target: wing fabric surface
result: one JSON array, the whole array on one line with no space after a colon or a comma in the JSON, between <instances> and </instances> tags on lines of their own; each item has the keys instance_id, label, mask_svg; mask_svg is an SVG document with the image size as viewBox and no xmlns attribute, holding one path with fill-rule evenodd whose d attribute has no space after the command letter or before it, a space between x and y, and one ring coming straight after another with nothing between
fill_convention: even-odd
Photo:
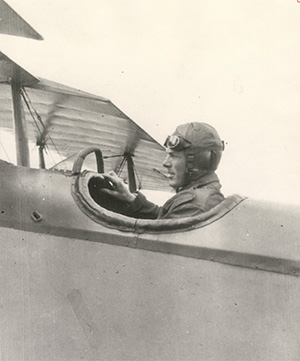
<instances>
[{"instance_id":1,"label":"wing fabric surface","mask_svg":"<svg viewBox=\"0 0 300 361\"><path fill-rule=\"evenodd\" d=\"M39 40L43 40L42 36L38 33L4 1L0 0L0 33L9 35L25 37L34 39Z\"/></svg>"},{"instance_id":2,"label":"wing fabric surface","mask_svg":"<svg viewBox=\"0 0 300 361\"><path fill-rule=\"evenodd\" d=\"M35 77L17 64L2 52L0 50L0 82L8 83L12 80L14 80L18 82L23 85L35 83L39 83L39 79Z\"/></svg>"},{"instance_id":3,"label":"wing fabric surface","mask_svg":"<svg viewBox=\"0 0 300 361\"><path fill-rule=\"evenodd\" d=\"M44 136L48 147L51 151L58 151L62 158L68 158L54 167L58 169L71 170L77 152L91 146L99 146L105 158L105 170L118 169L126 152L132 152L136 171L142 188L152 190L169 190L167 183L159 172L153 171L154 168L163 173L162 162L164 158L164 148L107 99L100 97L52 82L40 78L39 81L24 87L33 107L40 116L43 122L43 128L40 133L34 123L32 117L25 104L23 106L27 122L28 136L31 141L37 143ZM0 128L13 131L12 115L12 103L10 85L4 82L0 86ZM95 170L96 163L93 156L89 156L84 163L85 168ZM126 172L122 171L124 176Z\"/></svg>"}]
</instances>

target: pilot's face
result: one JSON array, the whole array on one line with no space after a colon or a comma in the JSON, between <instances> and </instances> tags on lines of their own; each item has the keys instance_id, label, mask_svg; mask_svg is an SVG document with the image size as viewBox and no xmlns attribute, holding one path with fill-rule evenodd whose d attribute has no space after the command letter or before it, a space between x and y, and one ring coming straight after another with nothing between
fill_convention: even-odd
<instances>
[{"instance_id":1,"label":"pilot's face","mask_svg":"<svg viewBox=\"0 0 300 361\"><path fill-rule=\"evenodd\" d=\"M166 167L168 172L167 175L169 182L169 184L172 188L177 189L183 186L184 186L185 182L186 172L185 174L186 166L186 159L184 150L180 151L175 151L168 148L167 147L166 151L167 154L162 166Z\"/></svg>"}]
</instances>

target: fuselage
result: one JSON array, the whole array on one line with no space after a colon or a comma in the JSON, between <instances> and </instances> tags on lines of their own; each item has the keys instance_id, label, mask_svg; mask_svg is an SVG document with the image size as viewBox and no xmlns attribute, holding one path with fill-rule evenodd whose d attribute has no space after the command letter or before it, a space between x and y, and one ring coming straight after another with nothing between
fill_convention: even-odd
<instances>
[{"instance_id":1,"label":"fuselage","mask_svg":"<svg viewBox=\"0 0 300 361\"><path fill-rule=\"evenodd\" d=\"M299 208L241 198L218 217L187 229L157 231L142 220L140 226L120 230L109 221L95 220L95 216L83 209L74 196L74 178L80 176L70 176L57 171L38 170L14 166L1 160L1 207L0 212L1 239L1 360L78 360L82 359L111 360L298 360L300 355L298 336L300 332L299 289L300 252L299 247ZM124 217L125 225L129 217Z\"/></svg>"}]
</instances>

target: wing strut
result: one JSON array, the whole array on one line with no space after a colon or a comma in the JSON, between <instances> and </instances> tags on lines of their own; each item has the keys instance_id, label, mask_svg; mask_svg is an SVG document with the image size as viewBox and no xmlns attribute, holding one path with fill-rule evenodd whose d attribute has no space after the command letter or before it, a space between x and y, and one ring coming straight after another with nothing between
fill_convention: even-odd
<instances>
[{"instance_id":1,"label":"wing strut","mask_svg":"<svg viewBox=\"0 0 300 361\"><path fill-rule=\"evenodd\" d=\"M133 160L131 154L126 154L127 166L128 177L129 189L131 193L135 193L137 190L135 175L135 172Z\"/></svg>"},{"instance_id":2,"label":"wing strut","mask_svg":"<svg viewBox=\"0 0 300 361\"><path fill-rule=\"evenodd\" d=\"M47 148L49 149L46 142L46 137L47 135L56 150L57 154L61 155L60 154L53 141L51 137L47 133L47 129L51 123L50 119L49 121L48 119L48 126L45 125L41 117L33 105L26 91L25 87L22 87L22 89L21 94L29 112L33 120L39 134L36 141L36 145L38 146L39 154L39 168L44 169L46 168L45 161L44 152L46 152ZM56 104L53 111L49 114L54 114L55 112Z\"/></svg>"},{"instance_id":3,"label":"wing strut","mask_svg":"<svg viewBox=\"0 0 300 361\"><path fill-rule=\"evenodd\" d=\"M139 178L135 169L134 163L133 161L132 154L126 152L122 155L104 156L103 159L118 157L123 157L123 158L118 168L120 169L114 171L120 176L125 165L126 162L127 164L128 185L128 186L131 193L135 193L137 191L136 176L137 174L137 178L140 184ZM139 183L139 188L141 188L141 186Z\"/></svg>"},{"instance_id":4,"label":"wing strut","mask_svg":"<svg viewBox=\"0 0 300 361\"><path fill-rule=\"evenodd\" d=\"M13 107L13 122L14 126L16 143L16 147L17 165L22 166L29 167L30 165L29 153L28 140L27 130L24 111L22 104L21 94L21 90L22 86L18 80L19 76L16 76L16 79L12 79L11 84L12 95Z\"/></svg>"},{"instance_id":5,"label":"wing strut","mask_svg":"<svg viewBox=\"0 0 300 361\"><path fill-rule=\"evenodd\" d=\"M46 169L45 159L44 155L45 143L39 142L41 143L37 143L38 147L39 155L39 168L42 169Z\"/></svg>"}]
</instances>

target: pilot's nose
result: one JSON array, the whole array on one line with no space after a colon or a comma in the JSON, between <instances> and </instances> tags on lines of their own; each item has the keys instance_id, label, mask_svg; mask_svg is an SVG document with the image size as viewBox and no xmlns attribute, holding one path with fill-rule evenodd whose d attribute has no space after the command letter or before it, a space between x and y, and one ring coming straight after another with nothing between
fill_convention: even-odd
<instances>
[{"instance_id":1,"label":"pilot's nose","mask_svg":"<svg viewBox=\"0 0 300 361\"><path fill-rule=\"evenodd\" d=\"M163 163L163 166L167 168L171 167L171 164L169 155L167 155Z\"/></svg>"}]
</instances>

